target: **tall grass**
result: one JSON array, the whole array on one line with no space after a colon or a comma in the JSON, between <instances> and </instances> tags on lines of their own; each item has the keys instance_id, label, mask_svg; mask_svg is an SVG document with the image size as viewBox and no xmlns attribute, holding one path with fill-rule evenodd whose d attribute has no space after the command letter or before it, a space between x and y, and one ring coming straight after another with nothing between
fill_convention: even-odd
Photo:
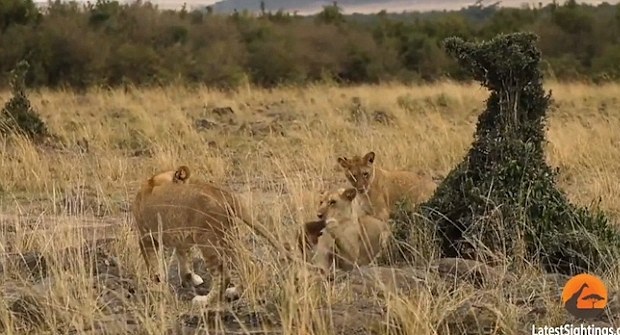
<instances>
[{"instance_id":1,"label":"tall grass","mask_svg":"<svg viewBox=\"0 0 620 335\"><path fill-rule=\"evenodd\" d=\"M179 315L196 309L164 286L145 281L145 267L139 254L128 209L139 183L154 172L184 164L192 168L193 177L225 184L242 194L256 216L271 226L283 240L291 240L298 223L314 219L320 189L347 184L335 161L337 156L377 152L377 163L387 169L425 170L443 176L462 158L470 144L478 113L482 110L488 92L478 86L445 82L426 86L383 85L342 88L327 86L266 90L249 87L233 92L168 87L156 89L110 90L93 89L83 94L66 91L30 92L31 103L64 144L61 149L37 148L20 138L5 139L0 144L0 255L37 251L46 255L51 280L41 282L24 276L17 266L6 263L0 277L5 302L24 292L45 298L38 310L43 322L30 322L9 317L8 310L0 308L0 325L7 334L22 334L34 323L47 333L93 333L97 327L121 333L129 326L118 315L130 317L139 334L162 334L177 323ZM615 181L620 169L620 85L590 86L582 84L548 83L556 103L550 112L548 161L561 169L560 185L575 203L587 204L600 198L602 207L615 219L620 212L620 184ZM324 308L355 305L356 285L344 281L331 285L316 281L312 274L280 264L260 239L248 239L247 232L239 246L237 266L239 280L247 289L242 301L257 306L267 299L279 306L272 312L286 334L325 334L345 316ZM463 301L480 301L482 295L497 297L497 306L489 313L501 322L501 327L516 332L520 313L513 302L505 300L506 292L527 291L527 287L539 287L544 304L548 306L545 322L556 322L564 314L559 303L545 287L546 280L532 268L519 275L519 287L489 286L478 290L465 285L450 293L440 288L428 266L421 267L421 287L408 294L386 294L387 317L379 323L396 322L405 334L435 334ZM100 287L92 275L93 253L67 252L67 248L94 247L98 240L113 237L102 249L120 266L123 278L131 278L132 287ZM214 107L232 107L233 116L221 116L211 112ZM199 130L197 120L217 123L211 129ZM387 124L375 121L378 114L389 115ZM0 104L8 100L9 92L0 93ZM617 283L617 274L609 274L608 283Z\"/></svg>"}]
</instances>

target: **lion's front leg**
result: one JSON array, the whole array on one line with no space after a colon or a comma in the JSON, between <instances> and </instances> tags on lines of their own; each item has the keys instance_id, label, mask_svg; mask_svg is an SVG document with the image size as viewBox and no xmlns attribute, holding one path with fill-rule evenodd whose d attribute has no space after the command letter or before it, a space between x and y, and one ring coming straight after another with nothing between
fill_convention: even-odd
<instances>
[{"instance_id":1,"label":"lion's front leg","mask_svg":"<svg viewBox=\"0 0 620 335\"><path fill-rule=\"evenodd\" d=\"M388 221L390 217L390 213L389 209L385 206L377 209L375 215L376 218L384 222L386 222Z\"/></svg>"},{"instance_id":2,"label":"lion's front leg","mask_svg":"<svg viewBox=\"0 0 620 335\"><path fill-rule=\"evenodd\" d=\"M332 257L334 246L334 241L332 237L328 234L322 234L318 239L318 240L314 254L312 256L312 263L319 268L323 275L328 275L330 271L332 261Z\"/></svg>"},{"instance_id":3,"label":"lion's front leg","mask_svg":"<svg viewBox=\"0 0 620 335\"><path fill-rule=\"evenodd\" d=\"M382 258L388 254L388 251L392 237L392 232L389 225L385 222L383 222L383 229L380 231L378 239L379 244L378 249L374 258L373 257L373 261Z\"/></svg>"},{"instance_id":4,"label":"lion's front leg","mask_svg":"<svg viewBox=\"0 0 620 335\"><path fill-rule=\"evenodd\" d=\"M339 226L337 222L330 222L326 224L326 231L334 241L337 251L338 257L343 258L347 262L351 264L356 263L359 257L360 241L359 231L352 229L344 229Z\"/></svg>"}]
</instances>

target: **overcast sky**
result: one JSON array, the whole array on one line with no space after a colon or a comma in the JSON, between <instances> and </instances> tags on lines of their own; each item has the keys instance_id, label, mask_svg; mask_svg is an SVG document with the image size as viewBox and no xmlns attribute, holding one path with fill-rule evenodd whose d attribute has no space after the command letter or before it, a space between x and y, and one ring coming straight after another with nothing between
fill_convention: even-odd
<instances>
[{"instance_id":1,"label":"overcast sky","mask_svg":"<svg viewBox=\"0 0 620 335\"><path fill-rule=\"evenodd\" d=\"M380 4L360 6L343 5L344 13L358 12L363 13L375 13L383 9L394 12L400 12L404 10L439 10L443 9L450 10L457 10L463 7L473 4L476 0L394 0L387 2L383 0ZM216 0L149 0L151 3L156 4L161 8L180 8L185 1L188 7L203 6L209 5L218 1ZM500 5L505 6L517 7L525 3L536 5L540 2L547 4L552 2L552 0L503 0ZM315 4L311 7L320 9L322 5L329 4L333 0L307 0ZM576 2L583 3L598 4L605 1L599 0L579 0ZM608 3L614 4L619 2L620 0L609 0ZM488 4L495 2L494 0L485 0L483 3ZM305 9L301 9L298 14L307 14ZM132 2L132 0L120 0L120 2ZM35 2L48 2L45 0L35 0ZM255 2L260 0L246 0L249 2ZM85 2L88 0L75 0L79 2ZM566 0L558 0L560 4ZM309 11L314 13L314 10Z\"/></svg>"}]
</instances>

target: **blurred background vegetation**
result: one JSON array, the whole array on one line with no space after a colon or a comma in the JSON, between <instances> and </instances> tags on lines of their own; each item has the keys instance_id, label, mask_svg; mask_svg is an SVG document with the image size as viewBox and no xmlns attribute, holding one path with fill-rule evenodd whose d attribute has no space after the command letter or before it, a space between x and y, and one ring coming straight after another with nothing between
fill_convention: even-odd
<instances>
[{"instance_id":1,"label":"blurred background vegetation","mask_svg":"<svg viewBox=\"0 0 620 335\"><path fill-rule=\"evenodd\" d=\"M114 86L131 84L139 86L179 83L194 83L223 88L231 88L248 83L264 87L319 82L350 84L396 81L405 83L446 79L461 80L467 78L455 62L441 50L440 43L445 37L456 36L471 40L488 39L501 32L532 31L540 37L539 47L543 53L542 69L548 78L560 81L578 80L596 83L620 80L620 6L605 3L597 6L578 4L574 1L537 7L503 8L496 6L470 6L459 11L391 14L381 12L371 15L344 15L337 3L326 7L315 16L301 16L281 11L260 13L238 12L228 15L214 14L212 10L161 10L147 2L122 3L106 0L86 3L49 2L45 9L39 8L30 0L1 0L0 5L0 86L7 87L10 72L20 60L27 60L31 67L25 84L32 87L66 87L84 89L93 86Z\"/></svg>"}]
</instances>

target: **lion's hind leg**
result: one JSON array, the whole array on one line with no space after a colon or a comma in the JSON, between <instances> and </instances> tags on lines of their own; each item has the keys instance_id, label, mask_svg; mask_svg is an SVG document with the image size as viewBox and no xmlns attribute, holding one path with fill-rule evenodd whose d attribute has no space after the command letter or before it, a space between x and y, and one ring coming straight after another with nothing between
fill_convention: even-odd
<instances>
[{"instance_id":1,"label":"lion's hind leg","mask_svg":"<svg viewBox=\"0 0 620 335\"><path fill-rule=\"evenodd\" d=\"M192 264L191 259L190 247L176 247L176 256L178 261L182 284L185 287L192 287L201 285L204 281L200 276L194 273Z\"/></svg>"},{"instance_id":2,"label":"lion's hind leg","mask_svg":"<svg viewBox=\"0 0 620 335\"><path fill-rule=\"evenodd\" d=\"M141 254L144 260L145 264L147 268L147 273L150 278L157 283L161 282L160 274L159 276L158 271L158 264L157 249L159 249L159 242L150 234L146 234L139 238L139 246Z\"/></svg>"},{"instance_id":3,"label":"lion's hind leg","mask_svg":"<svg viewBox=\"0 0 620 335\"><path fill-rule=\"evenodd\" d=\"M231 299L235 299L239 297L239 288L235 287L227 288L231 282L228 270L223 260L224 256L219 254L220 250L216 247L202 245L199 248L203 255L204 260L212 278L211 282L211 286L208 294L195 296L192 300L194 304L206 306L219 304L224 298Z\"/></svg>"}]
</instances>

